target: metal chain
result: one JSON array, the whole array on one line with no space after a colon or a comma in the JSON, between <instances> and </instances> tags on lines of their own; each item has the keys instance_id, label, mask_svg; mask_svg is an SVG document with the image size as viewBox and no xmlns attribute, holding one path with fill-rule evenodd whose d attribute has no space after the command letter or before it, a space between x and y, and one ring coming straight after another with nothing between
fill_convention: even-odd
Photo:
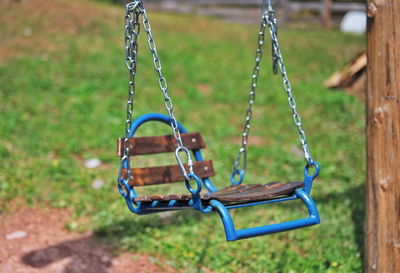
<instances>
[{"instance_id":1,"label":"metal chain","mask_svg":"<svg viewBox=\"0 0 400 273\"><path fill-rule=\"evenodd\" d=\"M123 151L123 156L121 157L120 166L118 177L118 185L122 194L128 194L127 193L129 189L125 188L125 192L120 188L128 183L122 183L122 171L125 167L127 171L125 180L129 181L130 177L130 164L129 151L130 147L129 138L131 129L133 110L133 100L135 93L135 79L138 49L137 38L140 31L140 25L138 20L139 14L136 9L136 3L131 3L126 5L126 9L124 31L125 49L126 53L125 62L129 72L130 78L128 86L128 96L126 108L125 135Z\"/></svg>"},{"instance_id":2,"label":"metal chain","mask_svg":"<svg viewBox=\"0 0 400 273\"><path fill-rule=\"evenodd\" d=\"M153 64L158 76L158 83L164 98L164 103L170 118L170 123L177 145L175 153L176 158L182 172L186 180L193 180L194 171L193 168L193 163L190 152L183 144L182 139L177 120L174 115L172 99L170 97L168 93L168 87L166 78L163 76L161 63L153 36L151 26L145 9L141 0L137 0L137 1L127 4L127 16L134 14L136 15L136 21L131 24L127 24L130 26L126 29L125 38L126 42L129 41L127 49L127 56L126 60L128 69L131 73L131 77L127 109L126 131L128 136L130 132L130 128L131 124L134 87L134 77L136 69L137 49L137 36L139 33L140 25L138 21L139 15L141 15L143 27L147 35L148 46L153 59ZM187 164L189 168L189 174L186 170L180 154L183 151L187 157ZM129 143L127 143L125 148L127 151L127 156L129 153ZM132 32L133 38L127 34L127 32ZM134 40L134 46L130 46ZM135 26L138 26L137 32ZM129 142L126 137L126 142ZM125 155L125 149L124 151L124 157Z\"/></svg>"},{"instance_id":3,"label":"metal chain","mask_svg":"<svg viewBox=\"0 0 400 273\"><path fill-rule=\"evenodd\" d=\"M157 51L155 42L152 33L152 29L148 18L147 13L141 1L137 7L141 10L143 27L147 34L149 50L153 58L153 62L155 70L158 76L158 80L159 86L164 98L164 103L170 118L170 124L178 147L176 149L175 154L177 161L186 180L193 180L194 171L193 168L193 163L190 152L183 144L178 124L173 112L173 104L171 99L168 93L168 87L166 78L163 75L161 62ZM189 169L189 175L185 168L182 160L180 156L179 152L184 152L187 157L187 162Z\"/></svg>"},{"instance_id":4,"label":"metal chain","mask_svg":"<svg viewBox=\"0 0 400 273\"><path fill-rule=\"evenodd\" d=\"M298 138L302 146L305 158L308 163L314 162L313 161L309 150L305 133L301 126L302 122L301 118L296 108L296 103L294 97L292 93L292 89L281 52L277 35L277 20L275 17L275 13L269 1L268 2L268 11L266 11L264 17L268 25L268 26L272 41L272 49L276 58L276 62L278 63L279 67L282 77L284 89L286 91L288 98L288 103L291 110L292 110L293 120L298 132Z\"/></svg>"},{"instance_id":5,"label":"metal chain","mask_svg":"<svg viewBox=\"0 0 400 273\"><path fill-rule=\"evenodd\" d=\"M255 63L252 74L251 81L251 88L249 94L248 109L247 107L244 127L242 135L242 142L241 147L237 155L237 157L234 163L233 171L232 176L239 174L239 169L240 163L243 156L243 167L242 171L245 171L247 166L247 152L248 138L250 130L251 125L252 113L252 107L255 101L256 95L256 90L259 74L260 67L260 63L262 58L262 47L264 43L265 32L266 28L266 21L262 20L260 27L258 38L258 46L256 50L255 59Z\"/></svg>"},{"instance_id":6,"label":"metal chain","mask_svg":"<svg viewBox=\"0 0 400 273\"><path fill-rule=\"evenodd\" d=\"M276 43L277 40L271 39L271 43L272 63L272 71L275 76L278 72L278 61L279 57L273 49L274 48L279 46ZM275 25L275 29L274 32L277 38L278 33L278 29L277 20L276 18L271 19L275 22L272 23Z\"/></svg>"},{"instance_id":7,"label":"metal chain","mask_svg":"<svg viewBox=\"0 0 400 273\"><path fill-rule=\"evenodd\" d=\"M258 39L258 46L256 51L255 64L252 75L251 88L249 95L248 109L246 111L245 123L242 135L242 143L233 167L232 178L233 182L238 183L242 182L247 165L247 152L248 138L250 130L250 124L252 116L252 107L255 101L256 90L260 67L259 66L262 55L262 46L264 42L265 31L267 25L271 36L273 73L277 75L278 69L278 65L282 75L284 88L288 96L288 102L293 114L294 123L298 131L298 136L304 152L304 156L308 163L313 162L308 148L306 136L304 131L301 127L302 123L300 116L296 109L296 103L292 91L291 86L284 63L279 44L277 35L278 35L277 19L275 17L275 13L271 5L270 0L263 0L263 4L261 24ZM235 175L240 175L239 181L234 180ZM242 169L238 169L243 158L243 165Z\"/></svg>"}]
</instances>

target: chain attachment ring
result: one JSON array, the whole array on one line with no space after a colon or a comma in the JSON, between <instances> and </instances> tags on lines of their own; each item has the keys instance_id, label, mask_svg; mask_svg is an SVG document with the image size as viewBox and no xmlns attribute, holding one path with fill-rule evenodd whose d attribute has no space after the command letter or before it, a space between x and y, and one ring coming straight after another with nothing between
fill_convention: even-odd
<instances>
[{"instance_id":1,"label":"chain attachment ring","mask_svg":"<svg viewBox=\"0 0 400 273\"><path fill-rule=\"evenodd\" d=\"M240 169L237 169L236 172L232 172L230 179L231 183L233 184L231 185L239 185L243 182L244 178L245 171ZM239 176L240 177L236 180L235 178L238 174Z\"/></svg>"},{"instance_id":2,"label":"chain attachment ring","mask_svg":"<svg viewBox=\"0 0 400 273\"><path fill-rule=\"evenodd\" d=\"M200 178L196 175L192 173L191 172L188 176L189 180L185 180L185 184L187 188L192 194L192 195L196 195L200 194L202 187L202 182ZM197 187L197 189L192 189L194 188L190 185L190 181L193 181L191 180L195 180Z\"/></svg>"}]
</instances>

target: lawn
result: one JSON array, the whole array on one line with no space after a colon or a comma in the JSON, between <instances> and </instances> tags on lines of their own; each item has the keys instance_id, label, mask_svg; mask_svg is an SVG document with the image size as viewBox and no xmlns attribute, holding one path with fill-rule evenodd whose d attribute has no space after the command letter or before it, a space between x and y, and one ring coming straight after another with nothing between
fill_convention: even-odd
<instances>
[{"instance_id":1,"label":"lawn","mask_svg":"<svg viewBox=\"0 0 400 273\"><path fill-rule=\"evenodd\" d=\"M154 255L165 260L172 266L184 272L202 272L205 268L218 272L362 272L364 204L363 200L365 172L364 104L354 96L322 87L322 82L356 53L364 49L364 38L325 30L304 31L282 29L279 36L289 75L314 159L321 164L321 172L312 193L320 211L321 225L299 230L229 243L225 242L223 228L218 216L214 214L202 215L189 209L167 216L161 215L138 216L130 214L116 189L115 182L119 162L115 154L115 139L123 136L128 75L124 65L123 32L124 7L87 1L40 1L12 4L6 9L0 9L0 81L0 208L3 213L11 213L18 205L49 206L73 210L74 219L66 226L78 230L93 229L98 237L119 251L125 250ZM232 165L240 144L240 134L246 108L258 26L229 23L199 16L149 12L154 34L178 120L190 130L201 132L207 143L205 158L213 159L217 174L213 181L219 187L227 186ZM304 165L281 79L271 74L269 41L266 47L253 117L252 137L250 141L247 183L296 180L301 179ZM134 116L149 112L166 113L143 32L140 39L136 98ZM264 206L236 211L234 217L239 227L247 227L300 217L306 212L297 203ZM140 133L144 135L160 135L171 132L166 126L148 124ZM168 157L145 157L135 161L136 167L173 160L172 155ZM138 192L186 190L184 184L178 183L166 188L143 189ZM97 169L85 169L83 162L91 158L99 158L103 164ZM92 188L92 181L103 179L107 183L98 190Z\"/></svg>"}]
</instances>

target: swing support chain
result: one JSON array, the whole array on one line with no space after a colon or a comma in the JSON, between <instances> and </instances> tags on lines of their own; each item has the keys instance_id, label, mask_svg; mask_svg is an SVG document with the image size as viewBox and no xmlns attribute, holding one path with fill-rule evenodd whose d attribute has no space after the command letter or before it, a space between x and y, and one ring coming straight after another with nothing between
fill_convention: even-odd
<instances>
[{"instance_id":1,"label":"swing support chain","mask_svg":"<svg viewBox=\"0 0 400 273\"><path fill-rule=\"evenodd\" d=\"M129 138L132 134L131 130L133 110L133 102L135 91L135 79L138 48L137 40L140 30L140 26L139 17L141 17L143 28L147 35L147 39L149 50L153 59L154 68L157 74L159 87L162 92L164 100L164 104L168 113L170 119L170 123L177 146L175 153L176 160L185 178L186 186L193 196L194 203L197 203L195 209L202 210L200 198L200 193L202 186L199 179L194 172L193 166L193 162L190 151L184 146L178 124L173 111L173 105L172 100L168 93L168 86L166 78L163 75L161 61L158 55L149 19L148 19L146 10L143 5L142 0L137 0L126 5L125 28L125 43L126 55L125 62L130 74L130 78L128 92L128 99L126 109L127 118L126 116L125 131L126 135L124 142L123 156L121 157L120 168L118 176L118 187L122 196L129 201L127 198L133 199L131 192L132 190L128 183L130 179ZM181 156L182 152L187 158L188 171L186 170L184 162ZM191 187L190 181L195 180L197 185L196 190ZM122 176L122 169L127 169L126 180Z\"/></svg>"},{"instance_id":2,"label":"swing support chain","mask_svg":"<svg viewBox=\"0 0 400 273\"><path fill-rule=\"evenodd\" d=\"M256 98L256 90L259 76L260 64L262 57L262 47L264 43L265 34L266 26L266 21L262 19L259 32L257 47L255 55L255 64L252 72L251 81L251 86L249 94L248 107L246 111L245 123L243 128L242 137L242 143L236 159L234 163L233 169L230 180L233 185L238 185L242 183L247 166L247 151L248 139L250 131L252 115L252 108ZM239 167L242 161L242 168ZM238 179L234 178L239 175Z\"/></svg>"},{"instance_id":3,"label":"swing support chain","mask_svg":"<svg viewBox=\"0 0 400 273\"><path fill-rule=\"evenodd\" d=\"M136 2L127 4L126 8L124 36L126 56L125 57L125 63L129 72L128 97L126 107L125 136L124 140L123 155L121 158L117 182L119 193L125 198L128 203L132 197L131 194L132 190L128 183L130 179L131 174L129 153L130 151L129 137L131 134L131 130L133 110L133 106L135 91L135 79L137 59L138 47L137 39L140 32L139 14L135 8L138 4ZM123 169L127 169L126 178L123 178L122 173Z\"/></svg>"},{"instance_id":4,"label":"swing support chain","mask_svg":"<svg viewBox=\"0 0 400 273\"><path fill-rule=\"evenodd\" d=\"M259 76L260 63L262 56L262 46L264 42L266 26L268 29L271 37L272 51L272 69L274 74L277 74L279 68L282 76L284 89L287 93L289 106L292 111L293 120L298 132L298 138L302 146L305 158L307 162L307 166L313 165L313 161L309 150L305 133L301 126L302 122L301 118L296 108L296 103L293 95L291 86L281 52L278 40L278 27L277 20L275 16L275 12L271 4L270 0L263 0L260 29L258 37L258 45L255 56L255 65L253 69L248 105L246 112L245 122L242 134L242 143L233 166L233 169L230 180L233 185L238 185L243 182L247 164L247 151L248 139L250 131L252 115L252 107L255 101L257 84ZM242 166L240 169L241 162L242 161Z\"/></svg>"},{"instance_id":5,"label":"swing support chain","mask_svg":"<svg viewBox=\"0 0 400 273\"><path fill-rule=\"evenodd\" d=\"M297 129L298 133L298 138L300 142L303 149L304 155L308 165L313 165L313 161L308 147L306 135L302 127L302 121L296 107L297 107L295 99L292 90L291 83L290 83L279 44L277 31L278 29L277 24L277 20L275 17L275 13L270 3L270 0L268 0L268 10L263 17L267 24L270 34L272 42L272 47L274 58L275 58L282 76L284 90L286 91L288 98L288 102L289 106L292 111L293 122Z\"/></svg>"},{"instance_id":6,"label":"swing support chain","mask_svg":"<svg viewBox=\"0 0 400 273\"><path fill-rule=\"evenodd\" d=\"M193 163L190 152L183 144L180 131L179 132L178 124L173 111L174 107L173 106L172 100L168 93L168 86L166 78L163 76L162 69L161 61L158 55L155 42L153 37L152 30L146 11L141 0L139 0L137 7L141 13L144 31L146 32L148 45L151 55L152 55L154 68L157 74L159 87L162 92L164 99L164 103L167 111L170 118L170 123L177 145L175 153L176 159L184 176L186 181L190 181L195 179L194 176ZM187 157L187 163L189 170L189 174L186 170L183 161L181 157L181 152L185 153Z\"/></svg>"}]
</instances>

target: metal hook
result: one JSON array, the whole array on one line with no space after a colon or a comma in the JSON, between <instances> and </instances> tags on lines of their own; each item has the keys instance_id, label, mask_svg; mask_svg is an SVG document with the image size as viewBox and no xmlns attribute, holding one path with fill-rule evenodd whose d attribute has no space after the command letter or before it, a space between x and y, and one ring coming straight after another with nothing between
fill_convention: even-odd
<instances>
[{"instance_id":1,"label":"metal hook","mask_svg":"<svg viewBox=\"0 0 400 273\"><path fill-rule=\"evenodd\" d=\"M184 176L187 181L193 180L193 177L190 177L187 172L181 158L179 154L180 151L184 151L186 154L188 158L188 162L189 172L192 176L193 172L193 162L191 158L190 151L185 147L181 146L176 149L175 154L178 164Z\"/></svg>"}]
</instances>

